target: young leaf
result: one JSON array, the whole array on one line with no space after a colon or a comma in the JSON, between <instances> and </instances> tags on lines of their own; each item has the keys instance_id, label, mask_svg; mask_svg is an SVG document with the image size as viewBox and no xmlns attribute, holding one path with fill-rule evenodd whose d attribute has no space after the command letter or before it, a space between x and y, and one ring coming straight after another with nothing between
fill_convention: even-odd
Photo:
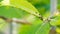
<instances>
[{"instance_id":1,"label":"young leaf","mask_svg":"<svg viewBox=\"0 0 60 34\"><path fill-rule=\"evenodd\" d=\"M19 29L19 34L31 34L35 34L36 31L42 23L42 21L38 18L35 16L30 15L30 17L29 15L26 19L32 23L34 25L22 25ZM23 33L23 32L24 32L25 33Z\"/></svg>"},{"instance_id":2,"label":"young leaf","mask_svg":"<svg viewBox=\"0 0 60 34\"><path fill-rule=\"evenodd\" d=\"M25 0L10 0L10 2L11 6L22 9L29 13L39 17L39 12L38 11L32 4Z\"/></svg>"},{"instance_id":3,"label":"young leaf","mask_svg":"<svg viewBox=\"0 0 60 34\"><path fill-rule=\"evenodd\" d=\"M16 8L9 6L1 6L0 9L1 13L0 11L0 16L3 16L9 18L22 18L30 14L28 14L28 13L21 9Z\"/></svg>"},{"instance_id":4,"label":"young leaf","mask_svg":"<svg viewBox=\"0 0 60 34\"><path fill-rule=\"evenodd\" d=\"M54 26L60 25L60 15L51 20L50 24Z\"/></svg>"},{"instance_id":5,"label":"young leaf","mask_svg":"<svg viewBox=\"0 0 60 34\"><path fill-rule=\"evenodd\" d=\"M36 34L49 34L50 27L49 23L42 23L40 27L39 27L35 33Z\"/></svg>"}]
</instances>

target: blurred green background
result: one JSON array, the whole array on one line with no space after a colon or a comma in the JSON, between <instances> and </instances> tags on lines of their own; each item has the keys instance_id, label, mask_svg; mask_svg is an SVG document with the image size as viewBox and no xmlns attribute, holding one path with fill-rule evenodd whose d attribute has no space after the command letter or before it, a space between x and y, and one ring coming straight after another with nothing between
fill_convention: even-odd
<instances>
[{"instance_id":1,"label":"blurred green background","mask_svg":"<svg viewBox=\"0 0 60 34\"><path fill-rule=\"evenodd\" d=\"M9 6L8 4L6 7L5 5L1 5L1 3L3 0L0 0L0 16L4 16L9 18L18 18L18 19L25 19L32 23L33 25L23 25L23 24L18 24L17 32L18 32L18 34L49 34L49 31L50 31L50 24L54 26L57 26L56 29L57 34L60 34L60 14L59 15L58 14L56 18L52 20L52 21L45 24L45 25L42 25L44 22L38 18L37 16L32 15L32 14L28 13L28 11L30 11L31 10L32 13L34 13L33 10L35 10L33 7L35 7L39 13L39 14L41 14L45 19L48 18L50 16L50 0L24 0L22 1L22 0L11 0L11 4L13 4L16 5L17 7L16 7L15 6L13 7L13 6ZM57 10L60 10L60 0L57 0L58 1L58 4L57 4ZM2 23L1 28L0 29L4 28L4 25L2 25L7 23ZM26 6L24 2L26 2ZM31 4L31 6L29 6ZM28 9L27 11L26 9ZM20 8L21 5L21 8ZM27 4L29 4L27 5ZM22 7L22 6L24 6ZM32 6L32 8L31 7ZM23 8L21 9L21 8ZM56 20L54 21L54 20ZM51 23L49 24L49 23ZM20 2L21 2L21 3ZM27 6L28 6L28 7ZM27 8L26 7L27 7ZM25 9L26 8L26 9ZM1 21L0 21L1 22ZM3 22L4 22L4 21ZM41 25L42 25L42 26ZM5 26L6 27L6 26ZM59 27L58 26L59 26Z\"/></svg>"}]
</instances>

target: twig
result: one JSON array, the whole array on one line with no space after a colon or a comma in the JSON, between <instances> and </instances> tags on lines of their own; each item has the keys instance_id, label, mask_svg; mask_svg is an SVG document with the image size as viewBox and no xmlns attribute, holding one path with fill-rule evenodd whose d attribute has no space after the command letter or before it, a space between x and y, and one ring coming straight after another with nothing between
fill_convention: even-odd
<instances>
[{"instance_id":1,"label":"twig","mask_svg":"<svg viewBox=\"0 0 60 34\"><path fill-rule=\"evenodd\" d=\"M8 23L15 21L13 22L24 24L30 24L31 26L31 23L26 20L21 19L17 19L13 20L15 19L10 19L3 16L0 16L0 18L4 19L6 22L10 22Z\"/></svg>"}]
</instances>

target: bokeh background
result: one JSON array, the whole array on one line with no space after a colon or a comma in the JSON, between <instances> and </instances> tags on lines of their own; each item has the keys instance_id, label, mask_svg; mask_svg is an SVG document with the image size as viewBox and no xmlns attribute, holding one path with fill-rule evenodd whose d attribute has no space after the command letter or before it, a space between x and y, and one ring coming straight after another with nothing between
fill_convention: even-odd
<instances>
[{"instance_id":1,"label":"bokeh background","mask_svg":"<svg viewBox=\"0 0 60 34\"><path fill-rule=\"evenodd\" d=\"M35 7L38 11L45 19L48 18L50 16L50 0L23 0L23 1L22 0L12 0L10 1L12 5L13 4L16 5L17 7L14 6L14 7L12 6L11 5L9 6L9 5L5 4L3 6L2 1L4 1L4 0L0 0L0 16L4 16L9 18L25 19L32 23L33 25L24 25L24 24L19 24L17 25L17 32L18 34L49 34L50 31L50 28L52 24L53 26L56 26L56 28L55 31L57 32L57 34L60 34L60 0L57 0L58 3L57 3L57 10L59 12L59 15L56 16L56 15L54 15L55 18L53 20L51 20L51 22L46 23L45 25L41 26L44 22L37 17L37 16L35 16L29 13L27 11L30 11L30 10L35 10L33 8L31 8L31 6L29 6L30 3L32 6ZM2 34L5 34L1 32L4 32L6 28L6 26L8 26L9 23L5 22L3 19L0 18L0 31ZM26 9L24 9L26 7L28 8L26 12ZM28 2L29 4L23 2ZM21 5L22 9L19 7ZM32 13L35 13L32 11ZM21 2L20 4L19 2ZM30 10L28 10L28 9L30 9ZM8 1L8 0L5 0ZM26 6L24 7L24 6ZM22 6L23 6L23 7ZM50 24L49 24L50 23Z\"/></svg>"}]
</instances>

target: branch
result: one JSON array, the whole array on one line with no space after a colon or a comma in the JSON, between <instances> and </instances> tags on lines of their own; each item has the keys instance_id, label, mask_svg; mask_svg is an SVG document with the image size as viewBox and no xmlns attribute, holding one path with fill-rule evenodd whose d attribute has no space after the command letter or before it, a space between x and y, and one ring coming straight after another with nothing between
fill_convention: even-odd
<instances>
[{"instance_id":1,"label":"branch","mask_svg":"<svg viewBox=\"0 0 60 34\"><path fill-rule=\"evenodd\" d=\"M52 26L49 32L49 34L57 34L56 29L55 31L56 27L54 26Z\"/></svg>"},{"instance_id":2,"label":"branch","mask_svg":"<svg viewBox=\"0 0 60 34\"><path fill-rule=\"evenodd\" d=\"M0 16L0 18L4 19L6 22L13 22L13 21L17 23L26 24L31 25L31 23L26 20L22 19L15 19L17 18L13 19L7 18L3 16Z\"/></svg>"},{"instance_id":3,"label":"branch","mask_svg":"<svg viewBox=\"0 0 60 34\"><path fill-rule=\"evenodd\" d=\"M43 21L43 16L40 14L37 15L29 13L29 14L33 15L37 17ZM37 14L37 13L36 12L36 14Z\"/></svg>"}]
</instances>

